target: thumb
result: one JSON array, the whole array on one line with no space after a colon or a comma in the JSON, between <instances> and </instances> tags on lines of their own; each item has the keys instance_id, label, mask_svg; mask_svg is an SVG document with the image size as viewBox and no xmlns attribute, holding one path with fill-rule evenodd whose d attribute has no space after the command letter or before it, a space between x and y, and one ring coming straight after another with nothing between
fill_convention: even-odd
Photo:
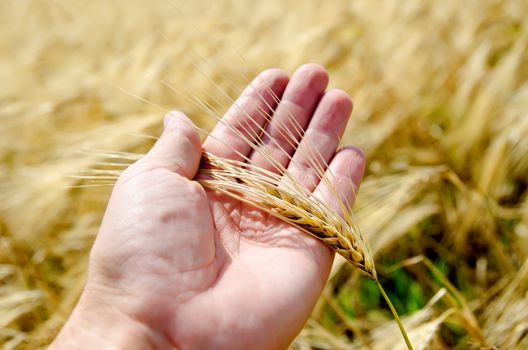
<instances>
[{"instance_id":1,"label":"thumb","mask_svg":"<svg viewBox=\"0 0 528 350\"><path fill-rule=\"evenodd\" d=\"M164 121L164 131L154 146L143 159L142 161L147 163L151 166L165 168L189 179L194 177L198 169L201 156L201 144L199 136L193 122L184 114L178 111L173 111L166 115Z\"/></svg>"}]
</instances>

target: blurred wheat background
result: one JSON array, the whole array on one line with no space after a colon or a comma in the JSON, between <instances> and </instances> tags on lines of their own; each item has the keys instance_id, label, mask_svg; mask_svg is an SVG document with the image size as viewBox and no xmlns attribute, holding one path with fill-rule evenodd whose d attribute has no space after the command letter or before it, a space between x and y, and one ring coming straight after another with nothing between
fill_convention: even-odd
<instances>
[{"instance_id":1,"label":"blurred wheat background","mask_svg":"<svg viewBox=\"0 0 528 350\"><path fill-rule=\"evenodd\" d=\"M196 100L222 113L251 77L264 68L279 67L290 73L303 62L318 62L329 69L332 87L340 87L353 95L355 110L343 143L359 145L367 152L369 163L358 206L358 221L376 257L380 278L403 317L416 349L479 348L528 349L528 2L523 0L367 1L204 1L2 0L0 6L0 341L5 349L35 349L45 347L61 328L82 288L88 253L108 198L110 187L70 188L84 183L69 176L95 167L101 155L87 150L145 152L154 141L138 135L159 135L164 110L181 109L206 129L215 123ZM399 349L405 346L376 287L338 259L324 294L305 328L291 347L295 349Z\"/></svg>"}]
</instances>

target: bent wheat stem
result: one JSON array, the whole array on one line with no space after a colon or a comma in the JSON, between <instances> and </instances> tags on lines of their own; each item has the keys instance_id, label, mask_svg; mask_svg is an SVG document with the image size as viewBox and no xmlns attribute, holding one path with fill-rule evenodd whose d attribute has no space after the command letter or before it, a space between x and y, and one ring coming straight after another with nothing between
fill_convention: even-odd
<instances>
[{"instance_id":1,"label":"bent wheat stem","mask_svg":"<svg viewBox=\"0 0 528 350\"><path fill-rule=\"evenodd\" d=\"M413 347L403 324L399 316L390 299L383 288L378 279L375 279L375 282L378 289L381 293L384 299L388 305L391 312L397 323L399 329L409 350L413 350Z\"/></svg>"}]
</instances>

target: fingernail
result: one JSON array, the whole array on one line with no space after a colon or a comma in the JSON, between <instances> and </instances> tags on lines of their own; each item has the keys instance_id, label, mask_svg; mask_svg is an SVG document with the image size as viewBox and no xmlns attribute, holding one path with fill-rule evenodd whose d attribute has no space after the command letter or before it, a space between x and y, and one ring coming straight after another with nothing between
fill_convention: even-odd
<instances>
[{"instance_id":1,"label":"fingernail","mask_svg":"<svg viewBox=\"0 0 528 350\"><path fill-rule=\"evenodd\" d=\"M347 146L342 149L344 150L353 151L351 152L355 153L355 157L359 160L364 162L366 158L366 156L363 150L360 148L356 146Z\"/></svg>"}]
</instances>

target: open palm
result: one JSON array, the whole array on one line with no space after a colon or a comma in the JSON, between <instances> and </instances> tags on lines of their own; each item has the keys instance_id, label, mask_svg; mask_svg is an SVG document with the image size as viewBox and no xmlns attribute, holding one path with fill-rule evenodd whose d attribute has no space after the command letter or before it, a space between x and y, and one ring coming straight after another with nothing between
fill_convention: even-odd
<instances>
[{"instance_id":1,"label":"open palm","mask_svg":"<svg viewBox=\"0 0 528 350\"><path fill-rule=\"evenodd\" d=\"M88 280L84 294L105 302L157 334L155 343L183 349L192 348L258 349L284 348L291 342L306 321L327 279L334 255L324 244L258 209L229 197L204 188L194 179L198 170L202 149L220 157L239 160L276 172L278 168L269 159L270 155L277 160L297 181L338 210L332 197L337 192L346 201L351 201L361 179L364 163L361 152L351 147L335 152L352 108L349 96L338 90L325 91L328 79L325 69L310 63L299 68L291 80L279 70L267 70L252 82L202 145L190 120L180 113L167 116L165 131L151 151L122 175L115 187L102 225L91 254ZM313 168L315 154L320 155L323 164L329 164L334 191L326 187L320 180L319 172Z\"/></svg>"}]
</instances>

